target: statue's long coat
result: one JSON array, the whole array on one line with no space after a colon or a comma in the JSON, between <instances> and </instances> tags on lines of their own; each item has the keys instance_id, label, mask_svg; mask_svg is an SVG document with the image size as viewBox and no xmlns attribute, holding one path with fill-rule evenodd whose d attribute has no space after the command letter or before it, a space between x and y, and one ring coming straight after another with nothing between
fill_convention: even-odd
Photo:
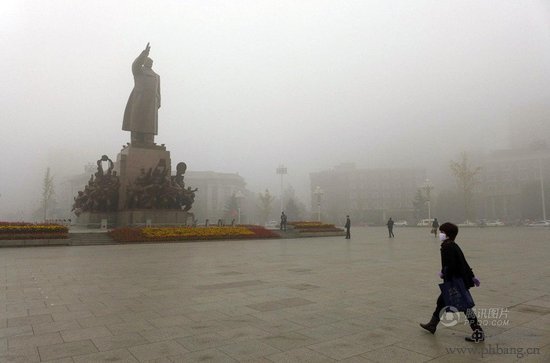
<instances>
[{"instance_id":1,"label":"statue's long coat","mask_svg":"<svg viewBox=\"0 0 550 363\"><path fill-rule=\"evenodd\" d=\"M124 114L122 129L127 131L131 131L143 133L151 133L157 136L158 128L158 108L160 108L160 77L151 69L143 66L145 60L147 56L143 51L132 64L132 70L135 84L127 103Z\"/></svg>"}]
</instances>

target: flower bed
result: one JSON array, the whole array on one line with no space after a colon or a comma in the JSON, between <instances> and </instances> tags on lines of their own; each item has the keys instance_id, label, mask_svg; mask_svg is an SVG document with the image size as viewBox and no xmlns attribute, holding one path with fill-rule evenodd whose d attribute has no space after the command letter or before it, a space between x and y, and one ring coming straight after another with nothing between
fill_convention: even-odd
<instances>
[{"instance_id":1,"label":"flower bed","mask_svg":"<svg viewBox=\"0 0 550 363\"><path fill-rule=\"evenodd\" d=\"M292 225L295 229L300 230L322 230L335 229L340 230L332 224L330 224L314 221L299 221L295 222L289 222L288 225Z\"/></svg>"},{"instance_id":2,"label":"flower bed","mask_svg":"<svg viewBox=\"0 0 550 363\"><path fill-rule=\"evenodd\" d=\"M344 231L341 229L333 226L332 228L313 228L297 229L298 233L302 233L319 232L339 232Z\"/></svg>"},{"instance_id":3,"label":"flower bed","mask_svg":"<svg viewBox=\"0 0 550 363\"><path fill-rule=\"evenodd\" d=\"M61 239L68 238L68 227L56 224L34 224L23 222L0 222L0 239L5 240L28 239Z\"/></svg>"},{"instance_id":4,"label":"flower bed","mask_svg":"<svg viewBox=\"0 0 550 363\"><path fill-rule=\"evenodd\" d=\"M118 228L108 233L115 241L123 243L136 242L152 242L175 241L198 240L244 239L257 238L272 238L279 237L277 234L260 226L246 225L241 225L237 226L233 226L187 227L147 227L143 228L133 227L128 227Z\"/></svg>"},{"instance_id":5,"label":"flower bed","mask_svg":"<svg viewBox=\"0 0 550 363\"><path fill-rule=\"evenodd\" d=\"M292 226L294 230L299 234L303 234L305 235L309 233L328 233L343 232L343 230L337 227L333 224L324 223L316 221L296 221L292 222L289 222L288 225Z\"/></svg>"}]
</instances>

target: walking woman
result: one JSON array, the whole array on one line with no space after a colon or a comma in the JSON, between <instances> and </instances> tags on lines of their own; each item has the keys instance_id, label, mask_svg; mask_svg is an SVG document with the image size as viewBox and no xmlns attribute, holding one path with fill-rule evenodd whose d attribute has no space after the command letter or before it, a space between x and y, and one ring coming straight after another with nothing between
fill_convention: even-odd
<instances>
[{"instance_id":1,"label":"walking woman","mask_svg":"<svg viewBox=\"0 0 550 363\"><path fill-rule=\"evenodd\" d=\"M458 233L458 227L454 224L446 222L439 227L440 235L439 237L442 242L441 247L441 259L442 269L439 276L446 282L450 281L454 278L458 278L463 280L465 288L469 290L471 287L481 285L468 264L460 247L456 244L455 239ZM471 336L466 337L465 340L471 342L479 342L484 341L485 335L478 321L474 311L471 308L464 311L473 332ZM447 306L441 293L437 300L437 305L430 321L425 324L420 324L421 327L433 334L435 333L437 326L440 321L440 314L445 313Z\"/></svg>"}]
</instances>

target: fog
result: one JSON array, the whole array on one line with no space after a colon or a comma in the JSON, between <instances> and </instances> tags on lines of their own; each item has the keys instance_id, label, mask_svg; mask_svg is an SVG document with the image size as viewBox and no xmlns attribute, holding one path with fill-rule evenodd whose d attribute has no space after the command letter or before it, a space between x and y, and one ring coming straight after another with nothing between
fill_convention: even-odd
<instances>
[{"instance_id":1,"label":"fog","mask_svg":"<svg viewBox=\"0 0 550 363\"><path fill-rule=\"evenodd\" d=\"M4 70L0 90L2 150L0 161L0 217L14 210L28 210L38 207L44 172L49 166L57 179L83 172L83 167L107 153L114 160L122 145L130 141L130 133L121 130L124 108L133 86L131 63L150 41L154 69L161 77L162 106L159 112L159 132L155 142L166 144L174 163L185 160L189 169L239 173L253 192L269 188L278 193L277 164L284 163L288 168L287 180L308 203L309 173L333 167L340 162L355 162L359 167L410 166L426 168L431 179L448 173L448 161L463 150L481 151L509 147L524 134L536 136L548 131L550 112L550 3L546 1L280 1L93 1L55 0L41 1L3 0L0 4L0 40Z\"/></svg>"}]
</instances>

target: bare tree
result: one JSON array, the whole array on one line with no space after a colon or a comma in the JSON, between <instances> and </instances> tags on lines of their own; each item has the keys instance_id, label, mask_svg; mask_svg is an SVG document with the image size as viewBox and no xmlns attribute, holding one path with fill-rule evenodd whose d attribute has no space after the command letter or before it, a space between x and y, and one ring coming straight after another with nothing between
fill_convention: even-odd
<instances>
[{"instance_id":1,"label":"bare tree","mask_svg":"<svg viewBox=\"0 0 550 363\"><path fill-rule=\"evenodd\" d=\"M258 206L262 223L266 223L268 219L271 212L273 206L273 202L275 198L271 195L268 189L267 190L266 188L265 193L259 193L259 204Z\"/></svg>"},{"instance_id":2,"label":"bare tree","mask_svg":"<svg viewBox=\"0 0 550 363\"><path fill-rule=\"evenodd\" d=\"M43 181L43 185L41 205L43 212L43 217L44 221L47 220L48 210L52 208L55 202L54 179L50 172L50 168L48 167L44 176Z\"/></svg>"},{"instance_id":3,"label":"bare tree","mask_svg":"<svg viewBox=\"0 0 550 363\"><path fill-rule=\"evenodd\" d=\"M463 195L464 209L466 217L466 220L470 220L471 214L471 202L475 186L480 182L476 179L482 167L473 167L469 162L466 152L462 152L459 161L455 161L451 160L450 167L457 181L458 186Z\"/></svg>"}]
</instances>

